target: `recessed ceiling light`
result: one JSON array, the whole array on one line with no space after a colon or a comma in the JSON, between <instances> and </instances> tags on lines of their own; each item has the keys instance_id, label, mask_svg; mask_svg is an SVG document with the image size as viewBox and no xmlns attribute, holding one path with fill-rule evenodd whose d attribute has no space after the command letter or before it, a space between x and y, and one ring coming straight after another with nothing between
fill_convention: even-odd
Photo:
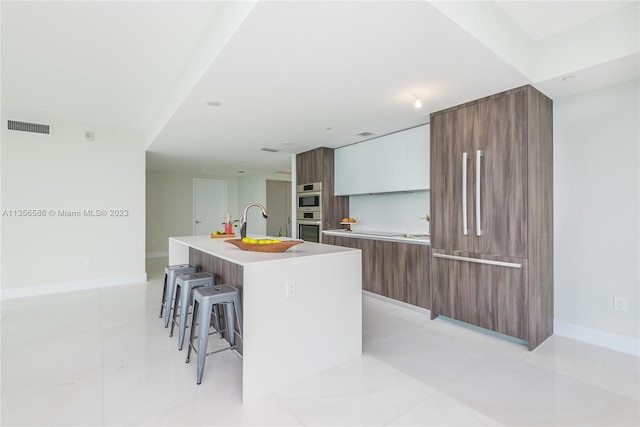
<instances>
[{"instance_id":1,"label":"recessed ceiling light","mask_svg":"<svg viewBox=\"0 0 640 427\"><path fill-rule=\"evenodd\" d=\"M288 146L295 144L292 142L284 142L283 145Z\"/></svg>"},{"instance_id":2,"label":"recessed ceiling light","mask_svg":"<svg viewBox=\"0 0 640 427\"><path fill-rule=\"evenodd\" d=\"M573 75L567 75L563 77L562 76L562 81L566 81L574 78L576 77Z\"/></svg>"},{"instance_id":3,"label":"recessed ceiling light","mask_svg":"<svg viewBox=\"0 0 640 427\"><path fill-rule=\"evenodd\" d=\"M239 174L243 174L246 172L243 170L239 170L238 172Z\"/></svg>"},{"instance_id":4,"label":"recessed ceiling light","mask_svg":"<svg viewBox=\"0 0 640 427\"><path fill-rule=\"evenodd\" d=\"M215 106L216 107L221 105L221 102L217 101L210 101L206 103L208 104L207 105L211 106Z\"/></svg>"},{"instance_id":5,"label":"recessed ceiling light","mask_svg":"<svg viewBox=\"0 0 640 427\"><path fill-rule=\"evenodd\" d=\"M373 133L369 132L368 132L364 131L366 132L362 132L356 135L360 136L365 137L366 137L374 135Z\"/></svg>"},{"instance_id":6,"label":"recessed ceiling light","mask_svg":"<svg viewBox=\"0 0 640 427\"><path fill-rule=\"evenodd\" d=\"M278 149L265 147L260 149L262 150L260 151L271 152L275 153L281 151Z\"/></svg>"}]
</instances>

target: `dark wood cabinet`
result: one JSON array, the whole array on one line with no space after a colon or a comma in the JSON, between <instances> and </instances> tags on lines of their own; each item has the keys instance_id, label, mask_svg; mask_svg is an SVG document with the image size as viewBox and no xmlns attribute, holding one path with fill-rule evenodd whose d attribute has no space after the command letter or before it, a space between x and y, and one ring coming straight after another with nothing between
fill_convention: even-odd
<instances>
[{"instance_id":1,"label":"dark wood cabinet","mask_svg":"<svg viewBox=\"0 0 640 427\"><path fill-rule=\"evenodd\" d=\"M297 185L299 185L325 181L325 177L323 171L326 168L331 170L331 175L333 175L333 150L325 147L321 147L319 148L298 154L296 158L296 177Z\"/></svg>"},{"instance_id":2,"label":"dark wood cabinet","mask_svg":"<svg viewBox=\"0 0 640 427\"><path fill-rule=\"evenodd\" d=\"M334 150L326 147L319 147L319 148L298 154L296 157L296 184L299 185L320 182L322 183L322 227L326 230L340 228L340 220L345 217L349 217L349 200L348 196L334 196Z\"/></svg>"},{"instance_id":3,"label":"dark wood cabinet","mask_svg":"<svg viewBox=\"0 0 640 427\"><path fill-rule=\"evenodd\" d=\"M431 309L430 272L431 253L430 246L416 244L329 235L325 235L323 241L328 244L362 249L362 284L364 290L424 308Z\"/></svg>"},{"instance_id":4,"label":"dark wood cabinet","mask_svg":"<svg viewBox=\"0 0 640 427\"><path fill-rule=\"evenodd\" d=\"M528 341L531 350L552 334L553 307L552 188L552 101L529 85L431 114L431 206L433 317L443 315Z\"/></svg>"}]
</instances>

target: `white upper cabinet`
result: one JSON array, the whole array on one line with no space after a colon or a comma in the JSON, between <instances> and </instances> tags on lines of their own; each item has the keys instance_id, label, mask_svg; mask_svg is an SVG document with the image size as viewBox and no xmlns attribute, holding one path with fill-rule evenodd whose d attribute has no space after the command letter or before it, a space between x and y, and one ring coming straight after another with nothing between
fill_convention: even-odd
<instances>
[{"instance_id":1,"label":"white upper cabinet","mask_svg":"<svg viewBox=\"0 0 640 427\"><path fill-rule=\"evenodd\" d=\"M334 195L345 195L354 194L356 187L356 183L355 179L357 174L356 157L356 149L357 145L353 145L347 146L334 150Z\"/></svg>"},{"instance_id":2,"label":"white upper cabinet","mask_svg":"<svg viewBox=\"0 0 640 427\"><path fill-rule=\"evenodd\" d=\"M378 193L391 192L425 190L429 189L429 124L341 148L335 150L335 195L341 195Z\"/></svg>"},{"instance_id":3,"label":"white upper cabinet","mask_svg":"<svg viewBox=\"0 0 640 427\"><path fill-rule=\"evenodd\" d=\"M407 130L408 138L408 152L407 169L408 173L407 190L426 190L430 188L430 125L428 124Z\"/></svg>"},{"instance_id":4,"label":"white upper cabinet","mask_svg":"<svg viewBox=\"0 0 640 427\"><path fill-rule=\"evenodd\" d=\"M377 139L379 146L379 184L376 192L387 192L402 191L406 188L407 182L407 132L402 131L382 137Z\"/></svg>"}]
</instances>

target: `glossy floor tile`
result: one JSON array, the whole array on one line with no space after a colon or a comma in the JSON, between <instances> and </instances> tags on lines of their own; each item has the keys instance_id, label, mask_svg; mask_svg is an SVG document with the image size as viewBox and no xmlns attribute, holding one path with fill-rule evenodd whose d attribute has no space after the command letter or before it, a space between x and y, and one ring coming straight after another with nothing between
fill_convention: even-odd
<instances>
[{"instance_id":1,"label":"glossy floor tile","mask_svg":"<svg viewBox=\"0 0 640 427\"><path fill-rule=\"evenodd\" d=\"M148 283L5 301L1 302L1 377L0 425L5 426L102 426L244 426L638 426L640 422L639 358L559 337L552 337L531 353L522 343L479 331L446 319L430 320L428 313L367 296L363 298L363 355L251 404L242 405L242 358L229 351L208 357L202 385L195 385L195 361L185 364L186 351L177 351L177 334L170 338L158 315L165 258L148 261ZM210 339L211 348L222 345L220 340Z\"/></svg>"}]
</instances>

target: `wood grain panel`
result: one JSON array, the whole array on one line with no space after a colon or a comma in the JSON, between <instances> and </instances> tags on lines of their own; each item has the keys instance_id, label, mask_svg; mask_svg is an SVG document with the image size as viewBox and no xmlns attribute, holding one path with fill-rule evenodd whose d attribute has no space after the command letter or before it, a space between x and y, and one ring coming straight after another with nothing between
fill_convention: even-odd
<instances>
[{"instance_id":1,"label":"wood grain panel","mask_svg":"<svg viewBox=\"0 0 640 427\"><path fill-rule=\"evenodd\" d=\"M479 225L474 223L473 236L474 240L473 251L477 253L503 256L526 257L527 213L527 149L524 137L525 126L524 113L525 92L518 92L478 104L478 120L475 126L473 160L474 190L478 183L475 178L475 171L479 167L476 163L476 149L483 153L480 163L481 219L482 236L475 236ZM474 209L478 202L474 200Z\"/></svg>"},{"instance_id":2,"label":"wood grain panel","mask_svg":"<svg viewBox=\"0 0 640 427\"><path fill-rule=\"evenodd\" d=\"M406 276L406 302L413 305L428 309L431 309L431 290L430 281L431 247L427 245L401 244L403 247L403 252L406 252L404 262L400 267L404 269Z\"/></svg>"},{"instance_id":3,"label":"wood grain panel","mask_svg":"<svg viewBox=\"0 0 640 427\"><path fill-rule=\"evenodd\" d=\"M528 341L531 351L553 333L553 142L552 101L528 85L431 114L431 207L433 252L498 260L515 260L523 266L519 269L432 258L431 272L432 316L444 315ZM467 199L468 209L473 212L475 200L475 150L483 151L481 173L481 211L482 237L474 236L471 245L464 239L457 223L461 217L461 197L458 189L461 185L461 168L458 158L464 150L469 150L471 168L466 171L473 178L467 181L467 190L474 196ZM475 217L468 218L470 234L475 235ZM467 142L469 136L474 140L470 150Z\"/></svg>"},{"instance_id":4,"label":"wood grain panel","mask_svg":"<svg viewBox=\"0 0 640 427\"><path fill-rule=\"evenodd\" d=\"M431 141L438 141L431 144L431 188L430 193L431 225L431 244L433 248L463 251L472 251L473 210L474 206L473 201L473 132L477 107L473 105L468 108L451 111L447 114L436 114L431 116ZM464 153L468 153L467 174L467 210L463 211L462 201L463 193L462 170ZM463 216L467 217L468 231L467 236L463 232Z\"/></svg>"},{"instance_id":5,"label":"wood grain panel","mask_svg":"<svg viewBox=\"0 0 640 427\"><path fill-rule=\"evenodd\" d=\"M197 267L199 271L208 272L215 276L217 284L228 284L239 289L242 298L243 292L243 267L228 261L200 251L190 247L189 252L189 263ZM238 346L237 351L242 355L243 349L242 344ZM226 328L223 315L221 328ZM236 328L238 327L236 323Z\"/></svg>"},{"instance_id":6,"label":"wood grain panel","mask_svg":"<svg viewBox=\"0 0 640 427\"><path fill-rule=\"evenodd\" d=\"M340 228L340 222L342 218L349 216L349 196L335 196L335 190L334 167L335 163L334 156L334 149L325 147L319 147L319 148L296 155L296 181L298 185L318 182L322 182L322 226L324 230L336 229Z\"/></svg>"},{"instance_id":7,"label":"wood grain panel","mask_svg":"<svg viewBox=\"0 0 640 427\"><path fill-rule=\"evenodd\" d=\"M310 183L321 182L323 178L322 171L323 150L319 148L298 154L296 157L296 179L297 185L308 184Z\"/></svg>"},{"instance_id":8,"label":"wood grain panel","mask_svg":"<svg viewBox=\"0 0 640 427\"><path fill-rule=\"evenodd\" d=\"M554 297L553 292L553 122L552 101L538 91L529 88L527 109L529 126L527 136L529 142L528 151L530 162L528 175L529 197L528 215L530 221L528 245L529 263L529 308L530 316L533 321L529 323L529 348L533 349L553 334Z\"/></svg>"},{"instance_id":9,"label":"wood grain panel","mask_svg":"<svg viewBox=\"0 0 640 427\"><path fill-rule=\"evenodd\" d=\"M424 308L431 309L431 273L430 269L431 259L431 246L396 242L326 235L324 243L360 249L362 253L362 285L364 290Z\"/></svg>"}]
</instances>

